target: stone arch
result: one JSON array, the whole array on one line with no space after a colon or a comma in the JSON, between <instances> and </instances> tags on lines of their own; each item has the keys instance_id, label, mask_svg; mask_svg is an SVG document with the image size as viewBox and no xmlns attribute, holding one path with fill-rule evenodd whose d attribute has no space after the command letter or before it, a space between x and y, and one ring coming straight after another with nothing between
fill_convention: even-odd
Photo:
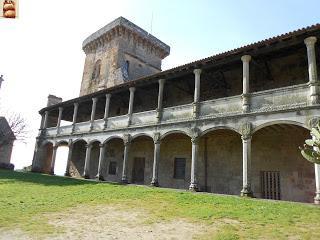
<instances>
[{"instance_id":1,"label":"stone arch","mask_svg":"<svg viewBox=\"0 0 320 240\"><path fill-rule=\"evenodd\" d=\"M299 148L310 135L308 128L304 124L294 121L272 121L256 127L251 141L252 157L251 163L252 189L254 196L264 198L268 198L293 201L308 202L313 202L315 187L314 165L304 159L301 155Z\"/></svg>"},{"instance_id":2,"label":"stone arch","mask_svg":"<svg viewBox=\"0 0 320 240\"><path fill-rule=\"evenodd\" d=\"M261 124L257 126L252 130L252 134L253 134L261 129L262 129L269 126L280 124L294 125L302 127L306 129L309 129L305 124L300 122L289 120L275 120L277 121L272 121Z\"/></svg>"},{"instance_id":3,"label":"stone arch","mask_svg":"<svg viewBox=\"0 0 320 240\"><path fill-rule=\"evenodd\" d=\"M58 146L64 146L68 145L68 141L66 140L61 140L56 142L56 146L60 147Z\"/></svg>"},{"instance_id":4,"label":"stone arch","mask_svg":"<svg viewBox=\"0 0 320 240\"><path fill-rule=\"evenodd\" d=\"M42 147L49 143L51 143L53 145L56 143L52 140L46 140L44 141L40 144L40 147Z\"/></svg>"},{"instance_id":5,"label":"stone arch","mask_svg":"<svg viewBox=\"0 0 320 240\"><path fill-rule=\"evenodd\" d=\"M93 139L89 141L88 144L92 144L96 142L99 142L97 143L101 144L101 141L97 139Z\"/></svg>"},{"instance_id":6,"label":"stone arch","mask_svg":"<svg viewBox=\"0 0 320 240\"><path fill-rule=\"evenodd\" d=\"M109 142L114 139L119 139L123 141L123 137L122 136L114 135L115 136L111 136L104 140L103 143L103 144L107 144Z\"/></svg>"},{"instance_id":7,"label":"stone arch","mask_svg":"<svg viewBox=\"0 0 320 240\"><path fill-rule=\"evenodd\" d=\"M88 143L87 140L86 140L83 138L80 138L73 140L73 144L75 144L75 143L83 141L84 142L87 144Z\"/></svg>"},{"instance_id":8,"label":"stone arch","mask_svg":"<svg viewBox=\"0 0 320 240\"><path fill-rule=\"evenodd\" d=\"M137 133L139 134L132 135L131 138L132 141L137 138L142 137L147 137L152 139L154 138L150 135L146 133Z\"/></svg>"},{"instance_id":9,"label":"stone arch","mask_svg":"<svg viewBox=\"0 0 320 240\"><path fill-rule=\"evenodd\" d=\"M229 130L241 135L240 131L237 129L232 127L226 126L214 126L216 127L212 127L204 130L200 133L200 137L206 135L207 133L219 130Z\"/></svg>"},{"instance_id":10,"label":"stone arch","mask_svg":"<svg viewBox=\"0 0 320 240\"><path fill-rule=\"evenodd\" d=\"M187 136L190 137L188 132L187 132L183 130L171 130L166 132L162 134L161 133L160 139L162 140L168 136L172 134L182 134Z\"/></svg>"}]
</instances>

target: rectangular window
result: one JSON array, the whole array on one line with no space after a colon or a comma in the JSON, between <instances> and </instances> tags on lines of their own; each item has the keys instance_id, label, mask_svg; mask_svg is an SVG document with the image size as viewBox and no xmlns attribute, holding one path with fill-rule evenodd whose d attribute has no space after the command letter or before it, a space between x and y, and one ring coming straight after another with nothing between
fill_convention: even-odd
<instances>
[{"instance_id":1,"label":"rectangular window","mask_svg":"<svg viewBox=\"0 0 320 240\"><path fill-rule=\"evenodd\" d=\"M111 161L109 164L109 172L108 170L109 175L116 175L117 162Z\"/></svg>"},{"instance_id":2,"label":"rectangular window","mask_svg":"<svg viewBox=\"0 0 320 240\"><path fill-rule=\"evenodd\" d=\"M280 192L280 172L278 171L261 171L260 176L261 174L261 186L262 198L269 199L279 200L281 199Z\"/></svg>"},{"instance_id":3,"label":"rectangular window","mask_svg":"<svg viewBox=\"0 0 320 240\"><path fill-rule=\"evenodd\" d=\"M184 158L175 158L174 163L174 178L177 179L185 179L185 173L186 159Z\"/></svg>"}]
</instances>

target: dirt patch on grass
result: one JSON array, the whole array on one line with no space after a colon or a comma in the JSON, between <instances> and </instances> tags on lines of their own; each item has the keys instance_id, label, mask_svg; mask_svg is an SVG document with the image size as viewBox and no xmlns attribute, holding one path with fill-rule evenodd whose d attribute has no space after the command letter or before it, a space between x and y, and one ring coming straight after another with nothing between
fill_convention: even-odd
<instances>
[{"instance_id":1,"label":"dirt patch on grass","mask_svg":"<svg viewBox=\"0 0 320 240\"><path fill-rule=\"evenodd\" d=\"M148 221L148 213L142 210L135 209L125 210L118 207L104 206L97 206L95 207L80 207L74 208L65 213L61 213L53 214L49 223L57 227L62 228L64 232L55 236L50 236L50 239L142 239L140 240L149 239L185 239L183 240L193 239L197 236L207 233L207 229L206 225L193 223L182 220L158 222L149 224L145 223Z\"/></svg>"}]
</instances>

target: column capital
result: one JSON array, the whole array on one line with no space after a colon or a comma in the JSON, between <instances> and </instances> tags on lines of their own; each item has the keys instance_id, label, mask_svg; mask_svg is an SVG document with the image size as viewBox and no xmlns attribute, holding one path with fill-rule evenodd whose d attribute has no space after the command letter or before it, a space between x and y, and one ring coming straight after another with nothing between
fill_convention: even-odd
<instances>
[{"instance_id":1,"label":"column capital","mask_svg":"<svg viewBox=\"0 0 320 240\"><path fill-rule=\"evenodd\" d=\"M79 102L75 102L74 105L75 108L79 106Z\"/></svg>"},{"instance_id":2,"label":"column capital","mask_svg":"<svg viewBox=\"0 0 320 240\"><path fill-rule=\"evenodd\" d=\"M159 132L155 132L153 138L154 144L158 144L161 143L161 136Z\"/></svg>"},{"instance_id":3,"label":"column capital","mask_svg":"<svg viewBox=\"0 0 320 240\"><path fill-rule=\"evenodd\" d=\"M129 89L130 93L135 92L136 88L134 87L130 87Z\"/></svg>"},{"instance_id":4,"label":"column capital","mask_svg":"<svg viewBox=\"0 0 320 240\"><path fill-rule=\"evenodd\" d=\"M72 148L73 143L72 139L69 139L68 144L69 149L71 146Z\"/></svg>"},{"instance_id":5,"label":"column capital","mask_svg":"<svg viewBox=\"0 0 320 240\"><path fill-rule=\"evenodd\" d=\"M100 148L104 148L106 144L104 143L100 143L99 146Z\"/></svg>"},{"instance_id":6,"label":"column capital","mask_svg":"<svg viewBox=\"0 0 320 240\"><path fill-rule=\"evenodd\" d=\"M251 139L252 128L252 124L249 122L245 122L240 126L240 130L242 137L241 135L242 140L246 140Z\"/></svg>"},{"instance_id":7,"label":"column capital","mask_svg":"<svg viewBox=\"0 0 320 240\"><path fill-rule=\"evenodd\" d=\"M91 148L92 147L92 143L88 143L84 146L87 148Z\"/></svg>"},{"instance_id":8,"label":"column capital","mask_svg":"<svg viewBox=\"0 0 320 240\"><path fill-rule=\"evenodd\" d=\"M57 149L59 146L58 142L57 144L56 142L53 146L53 149L56 150L57 150Z\"/></svg>"},{"instance_id":9,"label":"column capital","mask_svg":"<svg viewBox=\"0 0 320 240\"><path fill-rule=\"evenodd\" d=\"M202 71L201 69L194 69L193 73L196 75L200 75Z\"/></svg>"},{"instance_id":10,"label":"column capital","mask_svg":"<svg viewBox=\"0 0 320 240\"><path fill-rule=\"evenodd\" d=\"M192 144L198 144L199 142L200 137L198 136L195 136L191 137L191 140Z\"/></svg>"},{"instance_id":11,"label":"column capital","mask_svg":"<svg viewBox=\"0 0 320 240\"><path fill-rule=\"evenodd\" d=\"M315 42L316 44L317 38L313 36L311 36L309 37L304 39L304 42L307 47L309 47L314 46Z\"/></svg>"},{"instance_id":12,"label":"column capital","mask_svg":"<svg viewBox=\"0 0 320 240\"><path fill-rule=\"evenodd\" d=\"M108 93L104 96L106 96L106 99L110 99L112 94L110 93Z\"/></svg>"},{"instance_id":13,"label":"column capital","mask_svg":"<svg viewBox=\"0 0 320 240\"><path fill-rule=\"evenodd\" d=\"M242 62L249 62L251 60L251 56L249 55L243 55L241 58Z\"/></svg>"},{"instance_id":14,"label":"column capital","mask_svg":"<svg viewBox=\"0 0 320 240\"><path fill-rule=\"evenodd\" d=\"M124 134L123 138L124 144L125 145L129 145L131 142L131 138L130 134Z\"/></svg>"},{"instance_id":15,"label":"column capital","mask_svg":"<svg viewBox=\"0 0 320 240\"><path fill-rule=\"evenodd\" d=\"M99 100L98 99L97 97L93 97L92 99L93 103L95 103Z\"/></svg>"},{"instance_id":16,"label":"column capital","mask_svg":"<svg viewBox=\"0 0 320 240\"><path fill-rule=\"evenodd\" d=\"M58 108L60 113L61 112L63 111L63 107L61 106Z\"/></svg>"}]
</instances>

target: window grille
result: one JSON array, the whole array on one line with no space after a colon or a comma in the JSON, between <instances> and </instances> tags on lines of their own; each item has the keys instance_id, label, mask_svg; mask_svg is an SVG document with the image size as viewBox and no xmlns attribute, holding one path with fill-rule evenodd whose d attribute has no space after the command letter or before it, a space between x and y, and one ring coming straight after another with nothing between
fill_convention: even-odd
<instances>
[{"instance_id":1,"label":"window grille","mask_svg":"<svg viewBox=\"0 0 320 240\"><path fill-rule=\"evenodd\" d=\"M269 199L279 200L281 199L280 190L280 172L278 171L261 171L261 186L262 198Z\"/></svg>"}]
</instances>

